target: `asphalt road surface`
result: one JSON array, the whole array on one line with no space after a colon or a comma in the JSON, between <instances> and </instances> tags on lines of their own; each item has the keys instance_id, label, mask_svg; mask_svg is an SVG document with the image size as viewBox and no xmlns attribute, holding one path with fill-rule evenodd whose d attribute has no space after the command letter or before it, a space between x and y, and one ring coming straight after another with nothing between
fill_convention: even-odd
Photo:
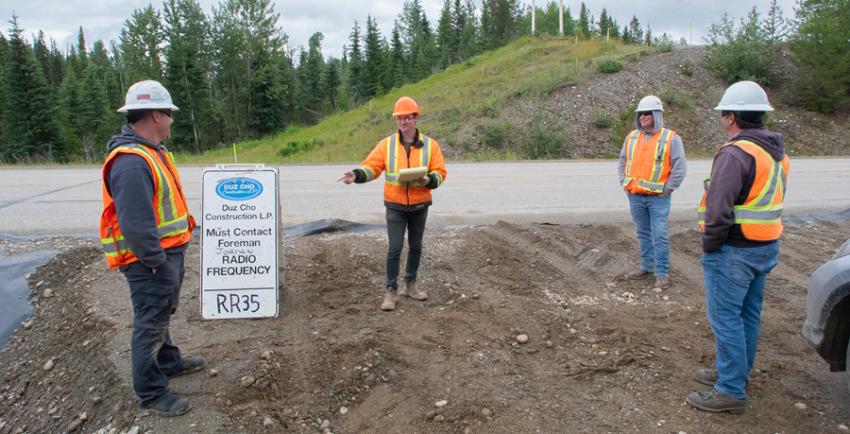
<instances>
[{"instance_id":1,"label":"asphalt road surface","mask_svg":"<svg viewBox=\"0 0 850 434\"><path fill-rule=\"evenodd\" d=\"M430 211L429 222L439 224L486 224L501 220L520 222L579 223L614 223L630 221L627 200L617 181L615 160L595 161L534 161L485 163L447 162L448 176L444 185L434 192L434 205ZM0 233L18 236L41 235L96 235L101 207L100 167L0 168ZM348 185L337 182L342 173L357 165L352 163L339 165L292 165L279 167L283 226L325 219L343 219L363 223L383 223L382 181ZM786 215L827 214L850 209L850 158L792 158L788 190L785 203ZM683 187L673 194L671 219L679 221L696 220L695 211L702 194L702 181L708 174L711 160L691 160ZM180 166L184 187L192 213L198 215L201 205L201 175L206 166Z\"/></svg>"}]
</instances>

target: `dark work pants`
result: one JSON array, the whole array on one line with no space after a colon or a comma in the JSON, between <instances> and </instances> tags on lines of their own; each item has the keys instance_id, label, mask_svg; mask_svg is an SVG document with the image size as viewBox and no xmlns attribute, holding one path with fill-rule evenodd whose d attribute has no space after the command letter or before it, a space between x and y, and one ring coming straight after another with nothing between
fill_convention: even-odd
<instances>
[{"instance_id":1,"label":"dark work pants","mask_svg":"<svg viewBox=\"0 0 850 434\"><path fill-rule=\"evenodd\" d=\"M138 262L133 263L121 269L129 285L134 314L131 348L133 387L141 405L145 405L162 398L170 393L167 374L178 370L181 359L180 349L173 344L169 332L170 317L177 309L184 272L184 253L167 253L168 260L154 273L152 269Z\"/></svg>"},{"instance_id":2,"label":"dark work pants","mask_svg":"<svg viewBox=\"0 0 850 434\"><path fill-rule=\"evenodd\" d=\"M408 234L408 253L406 268L405 280L410 281L416 280L421 256L423 235L428 211L428 206L420 210L409 212L386 208L386 215L389 244L386 263L386 270L387 276L386 287L398 288L398 278L400 267L400 258L404 243L405 230Z\"/></svg>"}]
</instances>

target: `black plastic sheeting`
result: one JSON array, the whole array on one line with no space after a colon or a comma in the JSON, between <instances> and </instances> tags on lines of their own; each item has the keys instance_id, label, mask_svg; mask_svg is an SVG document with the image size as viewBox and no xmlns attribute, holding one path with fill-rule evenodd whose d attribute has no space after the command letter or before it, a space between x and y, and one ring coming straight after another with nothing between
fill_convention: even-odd
<instances>
[{"instance_id":1,"label":"black plastic sheeting","mask_svg":"<svg viewBox=\"0 0 850 434\"><path fill-rule=\"evenodd\" d=\"M26 277L30 273L53 256L56 252L40 252L36 254L13 256L0 256L0 282L4 282L0 288L0 348L4 347L13 333L21 324L26 319L33 313L33 308L29 300L30 291Z\"/></svg>"},{"instance_id":2,"label":"black plastic sheeting","mask_svg":"<svg viewBox=\"0 0 850 434\"><path fill-rule=\"evenodd\" d=\"M373 230L384 230L387 226L374 224L364 224L338 219L324 219L316 221L285 227L283 231L285 237L303 237L325 233L342 232L365 232Z\"/></svg>"}]
</instances>

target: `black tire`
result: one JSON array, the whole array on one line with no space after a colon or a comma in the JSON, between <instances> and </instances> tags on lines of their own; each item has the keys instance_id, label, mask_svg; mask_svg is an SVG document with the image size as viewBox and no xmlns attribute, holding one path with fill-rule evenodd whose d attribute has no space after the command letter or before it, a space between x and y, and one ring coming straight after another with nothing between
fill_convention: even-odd
<instances>
[{"instance_id":1,"label":"black tire","mask_svg":"<svg viewBox=\"0 0 850 434\"><path fill-rule=\"evenodd\" d=\"M847 349L844 354L844 377L847 381L847 392L850 393L850 339L847 339Z\"/></svg>"}]
</instances>

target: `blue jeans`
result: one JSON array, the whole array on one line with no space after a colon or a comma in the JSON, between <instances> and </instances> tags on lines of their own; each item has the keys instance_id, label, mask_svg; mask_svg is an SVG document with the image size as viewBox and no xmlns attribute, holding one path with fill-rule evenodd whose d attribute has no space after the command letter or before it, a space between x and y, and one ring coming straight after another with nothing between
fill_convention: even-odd
<instances>
[{"instance_id":1,"label":"blue jeans","mask_svg":"<svg viewBox=\"0 0 850 434\"><path fill-rule=\"evenodd\" d=\"M133 382L133 388L141 404L145 405L167 396L170 392L167 374L178 371L181 360L180 349L173 344L169 333L170 317L177 309L184 272L184 261L183 252L175 253L167 252L167 260L154 275L153 270L137 261L121 269L129 285L134 314L131 344L131 358Z\"/></svg>"},{"instance_id":2,"label":"blue jeans","mask_svg":"<svg viewBox=\"0 0 850 434\"><path fill-rule=\"evenodd\" d=\"M636 227L637 236L639 243L641 260L640 269L647 271L654 272L656 276L667 276L669 268L669 215L671 199L671 195L645 195L629 194L628 196L631 214Z\"/></svg>"},{"instance_id":3,"label":"blue jeans","mask_svg":"<svg viewBox=\"0 0 850 434\"><path fill-rule=\"evenodd\" d=\"M724 244L719 251L703 254L701 261L704 271L704 280L707 303L707 316L716 340L716 368L718 375L714 388L719 392L735 398L747 398L746 390L748 375L753 366L759 337L764 288L767 274L777 265L779 253L779 241L764 246L745 248Z\"/></svg>"}]
</instances>

